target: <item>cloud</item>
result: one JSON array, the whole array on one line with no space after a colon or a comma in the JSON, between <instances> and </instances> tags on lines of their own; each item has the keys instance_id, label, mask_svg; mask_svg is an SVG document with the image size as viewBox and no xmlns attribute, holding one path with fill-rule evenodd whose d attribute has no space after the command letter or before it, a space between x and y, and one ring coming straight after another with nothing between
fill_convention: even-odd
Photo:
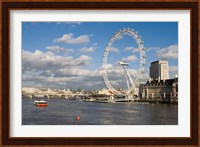
<instances>
[{"instance_id":1,"label":"cloud","mask_svg":"<svg viewBox=\"0 0 200 147\"><path fill-rule=\"evenodd\" d=\"M65 88L76 89L80 88L89 89L97 89L106 88L105 84L103 80L102 71L101 67L97 69L93 70L88 68L88 64L89 66L93 57L86 55L82 55L76 58L69 56L65 56L57 55L53 52L50 51L44 52L37 50L33 52L23 50L22 53L22 86L40 87L61 88ZM126 88L126 84L124 75L124 71L121 66L117 65L108 64L107 69L109 81L110 81L114 88L120 88L118 87ZM136 69L129 69L134 80L137 79L138 74Z\"/></svg>"},{"instance_id":2,"label":"cloud","mask_svg":"<svg viewBox=\"0 0 200 147\"><path fill-rule=\"evenodd\" d=\"M137 60L137 56L133 55L125 57L124 57L120 60L124 62L129 62L136 61Z\"/></svg>"},{"instance_id":3,"label":"cloud","mask_svg":"<svg viewBox=\"0 0 200 147\"><path fill-rule=\"evenodd\" d=\"M119 35L116 39L116 40L120 40L124 38L122 35Z\"/></svg>"},{"instance_id":4,"label":"cloud","mask_svg":"<svg viewBox=\"0 0 200 147\"><path fill-rule=\"evenodd\" d=\"M169 66L169 71L172 72L177 72L178 70L178 66Z\"/></svg>"},{"instance_id":5,"label":"cloud","mask_svg":"<svg viewBox=\"0 0 200 147\"><path fill-rule=\"evenodd\" d=\"M150 47L145 51L147 52L151 52L149 51L154 52L156 51L156 53L159 49L160 51L160 47Z\"/></svg>"},{"instance_id":6,"label":"cloud","mask_svg":"<svg viewBox=\"0 0 200 147\"><path fill-rule=\"evenodd\" d=\"M75 76L73 77L83 76L87 76L92 77L101 76L101 72L100 74L99 70L93 70L83 69L76 67L72 67L74 68L70 68L70 70L67 68L58 69L55 73L55 77L71 77Z\"/></svg>"},{"instance_id":7,"label":"cloud","mask_svg":"<svg viewBox=\"0 0 200 147\"><path fill-rule=\"evenodd\" d=\"M42 71L39 75L41 76L50 77L51 76L50 72L46 71Z\"/></svg>"},{"instance_id":8,"label":"cloud","mask_svg":"<svg viewBox=\"0 0 200 147\"><path fill-rule=\"evenodd\" d=\"M130 51L134 49L134 47L130 46L132 47L126 47L125 46L124 51Z\"/></svg>"},{"instance_id":9,"label":"cloud","mask_svg":"<svg viewBox=\"0 0 200 147\"><path fill-rule=\"evenodd\" d=\"M140 49L139 48L135 48L132 46L128 47L126 47L125 46L124 51L133 51L131 52L136 53L140 51Z\"/></svg>"},{"instance_id":10,"label":"cloud","mask_svg":"<svg viewBox=\"0 0 200 147\"><path fill-rule=\"evenodd\" d=\"M91 62L92 57L86 56L88 55L83 55L77 58L74 58L70 56L62 56L56 55L52 52L51 51L45 52L41 52L43 51L36 50L34 53L27 51L22 51L22 66L24 71L35 69L38 71L49 70L55 70L59 68L77 66L85 66Z\"/></svg>"},{"instance_id":11,"label":"cloud","mask_svg":"<svg viewBox=\"0 0 200 147\"><path fill-rule=\"evenodd\" d=\"M114 47L110 47L109 50L111 52L115 52L115 53L119 52L119 49Z\"/></svg>"},{"instance_id":12,"label":"cloud","mask_svg":"<svg viewBox=\"0 0 200 147\"><path fill-rule=\"evenodd\" d=\"M178 74L178 66L169 66L169 72L170 78L174 78L174 76Z\"/></svg>"},{"instance_id":13,"label":"cloud","mask_svg":"<svg viewBox=\"0 0 200 147\"><path fill-rule=\"evenodd\" d=\"M105 88L104 81L102 80L102 76L100 71L98 70L92 70L82 69L75 67L71 67L73 68L68 68L58 69L58 70L54 72L54 76L48 76L43 74L34 76L32 76L24 74L22 77L22 85L36 87L47 87L60 88L64 88L77 89L81 87L81 88L88 89L96 89Z\"/></svg>"},{"instance_id":14,"label":"cloud","mask_svg":"<svg viewBox=\"0 0 200 147\"><path fill-rule=\"evenodd\" d=\"M166 48L162 48L161 50L158 50L157 54L158 58L163 59L177 59L178 57L178 45L176 44L174 45L172 45Z\"/></svg>"},{"instance_id":15,"label":"cloud","mask_svg":"<svg viewBox=\"0 0 200 147\"><path fill-rule=\"evenodd\" d=\"M46 49L50 51L57 52L63 52L64 50L64 48L59 46L47 46Z\"/></svg>"},{"instance_id":16,"label":"cloud","mask_svg":"<svg viewBox=\"0 0 200 147\"><path fill-rule=\"evenodd\" d=\"M140 52L140 49L138 48L133 48L133 51L131 52L135 53Z\"/></svg>"},{"instance_id":17,"label":"cloud","mask_svg":"<svg viewBox=\"0 0 200 147\"><path fill-rule=\"evenodd\" d=\"M89 64L92 58L92 57L85 55L81 55L79 58L75 59L72 66L84 66Z\"/></svg>"},{"instance_id":18,"label":"cloud","mask_svg":"<svg viewBox=\"0 0 200 147\"><path fill-rule=\"evenodd\" d=\"M96 47L92 46L90 47L84 47L78 50L79 51L85 53L91 53L95 51Z\"/></svg>"},{"instance_id":19,"label":"cloud","mask_svg":"<svg viewBox=\"0 0 200 147\"><path fill-rule=\"evenodd\" d=\"M22 85L24 86L41 87L46 87L63 88L67 87L68 88L72 88L77 89L81 84L82 82L82 86L87 89L90 88L96 88L105 87L102 76L100 70L90 70L86 69L89 64L90 64L92 57L86 55L82 55L76 58L74 58L70 56L64 57L65 56L55 55L52 51L44 52L37 50L33 52L25 51L23 49L22 54ZM92 87L93 83L95 86Z\"/></svg>"},{"instance_id":20,"label":"cloud","mask_svg":"<svg viewBox=\"0 0 200 147\"><path fill-rule=\"evenodd\" d=\"M74 38L72 33L68 33L70 34L65 34L61 37L57 39L54 40L54 42L64 43L69 44L85 44L89 42L90 42L89 36L87 35L81 35L75 38Z\"/></svg>"},{"instance_id":21,"label":"cloud","mask_svg":"<svg viewBox=\"0 0 200 147\"><path fill-rule=\"evenodd\" d=\"M58 53L70 53L75 51L72 49L67 49L63 47L57 46L47 46L46 49L53 52Z\"/></svg>"},{"instance_id":22,"label":"cloud","mask_svg":"<svg viewBox=\"0 0 200 147\"><path fill-rule=\"evenodd\" d=\"M90 47L85 47L78 49L79 52L86 53L91 53L95 51L97 47L97 43L95 43Z\"/></svg>"}]
</instances>

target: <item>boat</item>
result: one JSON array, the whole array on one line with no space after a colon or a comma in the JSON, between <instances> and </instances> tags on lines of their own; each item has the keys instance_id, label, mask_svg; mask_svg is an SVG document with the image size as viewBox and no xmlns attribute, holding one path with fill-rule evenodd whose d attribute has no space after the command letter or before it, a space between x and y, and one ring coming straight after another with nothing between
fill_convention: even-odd
<instances>
[{"instance_id":1,"label":"boat","mask_svg":"<svg viewBox=\"0 0 200 147\"><path fill-rule=\"evenodd\" d=\"M47 101L43 100L38 100L40 101L36 100L35 99L34 104L35 106L42 107L47 107L48 105Z\"/></svg>"}]
</instances>

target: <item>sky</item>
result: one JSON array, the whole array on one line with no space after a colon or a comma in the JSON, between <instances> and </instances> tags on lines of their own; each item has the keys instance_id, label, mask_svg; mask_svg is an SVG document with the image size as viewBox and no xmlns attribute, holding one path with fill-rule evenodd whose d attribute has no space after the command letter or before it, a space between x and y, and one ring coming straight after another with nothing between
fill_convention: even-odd
<instances>
[{"instance_id":1,"label":"sky","mask_svg":"<svg viewBox=\"0 0 200 147\"><path fill-rule=\"evenodd\" d=\"M105 49L112 36L122 28L130 28L136 30L143 41L146 49L146 59L145 74L143 77L143 81L147 81L149 78L149 68L152 61L163 60L168 61L170 78L173 78L175 74L178 74L178 22L22 22L22 87L29 87L65 88L74 89L99 89L106 88L102 75L102 62ZM140 53L135 39L127 35L121 35L112 45L108 56L107 63L108 70L107 71L109 81L114 88L126 88L125 78L123 68L117 64L120 61L129 63L128 69L132 76L134 83L138 80L138 72L140 60Z\"/></svg>"}]
</instances>

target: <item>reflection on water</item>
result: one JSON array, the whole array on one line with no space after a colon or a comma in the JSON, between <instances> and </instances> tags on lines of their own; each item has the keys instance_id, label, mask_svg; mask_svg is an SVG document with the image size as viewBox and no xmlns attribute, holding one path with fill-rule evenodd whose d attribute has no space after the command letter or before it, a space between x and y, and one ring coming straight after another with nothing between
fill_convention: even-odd
<instances>
[{"instance_id":1,"label":"reflection on water","mask_svg":"<svg viewBox=\"0 0 200 147\"><path fill-rule=\"evenodd\" d=\"M178 125L178 105L158 104L151 104L129 103L102 103L88 102L84 102L77 100L55 99L57 98L47 100L48 102L48 107L37 107L33 105L35 99L22 98L22 125ZM78 121L77 116L80 116L80 119Z\"/></svg>"}]
</instances>

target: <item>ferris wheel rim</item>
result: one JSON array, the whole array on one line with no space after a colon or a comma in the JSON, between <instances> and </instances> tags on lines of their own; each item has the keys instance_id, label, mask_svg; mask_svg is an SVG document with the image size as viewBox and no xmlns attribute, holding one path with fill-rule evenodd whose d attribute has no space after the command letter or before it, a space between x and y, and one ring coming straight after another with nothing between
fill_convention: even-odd
<instances>
[{"instance_id":1,"label":"ferris wheel rim","mask_svg":"<svg viewBox=\"0 0 200 147\"><path fill-rule=\"evenodd\" d=\"M127 28L123 28L115 33L111 38L108 43L104 51L103 62L103 66L102 64L103 70L103 78L106 85L108 89L112 91L117 94L120 94L111 84L108 78L107 69L106 64L107 66L107 61L109 53L113 43L116 41L117 37L118 37L122 35L127 35L134 39L140 50L140 66L139 68L140 76L143 76L145 68L146 60L145 48L143 44L144 43L141 38L141 36L139 36L138 32L134 31L133 29Z\"/></svg>"}]
</instances>

